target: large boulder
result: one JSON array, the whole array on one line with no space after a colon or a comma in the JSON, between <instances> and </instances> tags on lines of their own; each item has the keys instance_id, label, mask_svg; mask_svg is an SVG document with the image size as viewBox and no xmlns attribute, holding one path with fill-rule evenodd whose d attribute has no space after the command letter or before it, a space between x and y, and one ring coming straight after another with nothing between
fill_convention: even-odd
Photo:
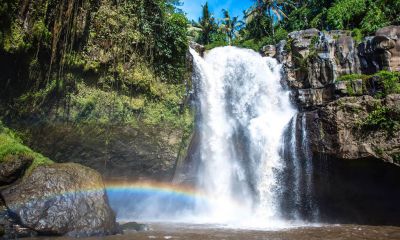
<instances>
[{"instance_id":1,"label":"large boulder","mask_svg":"<svg viewBox=\"0 0 400 240\"><path fill-rule=\"evenodd\" d=\"M75 237L86 236L95 236L113 234L117 233L118 229L114 214L109 205L101 175L92 169L76 164L68 163L70 164L54 164L46 166L40 166L36 168L29 174L23 178L21 182L6 189L1 191L2 198L3 198L10 214L15 219L17 219L22 226L34 230L40 234L53 235L67 235Z\"/></svg>"}]
</instances>

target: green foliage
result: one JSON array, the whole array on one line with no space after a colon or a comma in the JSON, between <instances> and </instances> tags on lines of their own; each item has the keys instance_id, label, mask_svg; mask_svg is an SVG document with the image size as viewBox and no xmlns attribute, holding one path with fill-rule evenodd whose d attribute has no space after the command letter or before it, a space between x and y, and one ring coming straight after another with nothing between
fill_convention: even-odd
<instances>
[{"instance_id":1,"label":"green foliage","mask_svg":"<svg viewBox=\"0 0 400 240\"><path fill-rule=\"evenodd\" d=\"M6 161L10 155L24 155L28 157L33 159L33 163L28 170L29 171L40 165L51 164L52 162L51 160L38 153L35 152L23 144L21 140L16 133L11 130L7 128L0 122L0 161Z\"/></svg>"},{"instance_id":2,"label":"green foliage","mask_svg":"<svg viewBox=\"0 0 400 240\"><path fill-rule=\"evenodd\" d=\"M338 77L336 81L350 81L359 80L357 79L365 80L369 78L370 78L370 76L362 74L346 74L348 75L343 75L339 77Z\"/></svg>"},{"instance_id":3,"label":"green foliage","mask_svg":"<svg viewBox=\"0 0 400 240\"><path fill-rule=\"evenodd\" d=\"M207 50L211 50L211 49L219 47L228 46L228 43L224 40L220 40L218 41L214 41L209 44L205 45L205 49Z\"/></svg>"},{"instance_id":4,"label":"green foliage","mask_svg":"<svg viewBox=\"0 0 400 240\"><path fill-rule=\"evenodd\" d=\"M237 18L239 17L231 17L228 11L228 10L223 9L223 12L224 16L222 24L220 26L221 31L226 34L227 40L228 40L228 44L231 45L233 40L236 36L237 31L244 25L244 22L241 21Z\"/></svg>"},{"instance_id":5,"label":"green foliage","mask_svg":"<svg viewBox=\"0 0 400 240\"><path fill-rule=\"evenodd\" d=\"M307 1L298 1L296 5L297 8L289 12L288 17L283 24L288 31L294 31L313 27L321 30L344 29L350 30L356 28L360 30L363 35L373 34L378 28L389 25L398 25L400 22L399 11L400 13L400 5L399 1L373 0L337 0L333 1L325 0L309 0ZM361 34L356 33L354 37L359 42Z\"/></svg>"},{"instance_id":6,"label":"green foliage","mask_svg":"<svg viewBox=\"0 0 400 240\"><path fill-rule=\"evenodd\" d=\"M353 28L351 35L357 44L361 43L363 41L364 37L364 36L361 30L357 28L355 28L354 30Z\"/></svg>"},{"instance_id":7,"label":"green foliage","mask_svg":"<svg viewBox=\"0 0 400 240\"><path fill-rule=\"evenodd\" d=\"M199 18L198 23L194 23L195 27L197 27L201 29L200 38L199 36L198 42L205 45L210 44L212 40L211 38L212 34L216 32L218 28L218 26L215 20L215 19L210 11L208 6L208 2L206 2L202 7L202 15L200 19Z\"/></svg>"},{"instance_id":8,"label":"green foliage","mask_svg":"<svg viewBox=\"0 0 400 240\"><path fill-rule=\"evenodd\" d=\"M285 23L286 27L289 31L294 31L302 29L306 29L310 27L311 25L309 16L311 15L311 10L309 7L305 6L301 6L292 11L288 16L288 18Z\"/></svg>"},{"instance_id":9,"label":"green foliage","mask_svg":"<svg viewBox=\"0 0 400 240\"><path fill-rule=\"evenodd\" d=\"M36 39L38 41L43 40L43 42L49 42L51 38L51 33L48 29L43 20L38 20L40 21L35 22L32 29L32 37Z\"/></svg>"},{"instance_id":10,"label":"green foliage","mask_svg":"<svg viewBox=\"0 0 400 240\"><path fill-rule=\"evenodd\" d=\"M333 29L347 29L353 27L352 25L356 24L360 22L360 18L365 11L367 7L367 0L337 0L333 6L329 9L327 15L327 19L329 26Z\"/></svg>"},{"instance_id":11,"label":"green foliage","mask_svg":"<svg viewBox=\"0 0 400 240\"><path fill-rule=\"evenodd\" d=\"M392 155L393 161L394 163L399 164L400 164L400 153L397 153Z\"/></svg>"},{"instance_id":12,"label":"green foliage","mask_svg":"<svg viewBox=\"0 0 400 240\"><path fill-rule=\"evenodd\" d=\"M383 96L387 96L386 95L395 93L400 94L400 72L393 72L385 71L381 71L374 75L378 77L379 77L383 84Z\"/></svg>"},{"instance_id":13,"label":"green foliage","mask_svg":"<svg viewBox=\"0 0 400 240\"><path fill-rule=\"evenodd\" d=\"M129 124L135 127L140 122L152 125L161 125L166 124L173 127L180 128L187 124L185 119L188 112L188 108L183 108L182 103L184 96L185 88L181 85L174 85L162 83L152 83L149 90L153 96L139 95L134 97L130 97L119 94L115 91L103 90L82 83L78 83L77 88L77 94L71 95L71 110L68 120L77 123L92 123L115 124Z\"/></svg>"},{"instance_id":14,"label":"green foliage","mask_svg":"<svg viewBox=\"0 0 400 240\"><path fill-rule=\"evenodd\" d=\"M377 105L375 108L359 125L362 130L369 131L374 131L383 129L384 130L391 136L395 133L400 129L400 112L397 111L386 107L382 107L381 105Z\"/></svg>"},{"instance_id":15,"label":"green foliage","mask_svg":"<svg viewBox=\"0 0 400 240\"><path fill-rule=\"evenodd\" d=\"M383 70L373 75L355 74L351 74L343 75L337 78L336 82L345 81L349 95L354 95L354 93L352 85L355 80L363 80L363 90L367 91L367 80L375 76L380 84L383 91L379 91L375 96L377 98L382 98L390 94L400 94L400 72L392 72Z\"/></svg>"},{"instance_id":16,"label":"green foliage","mask_svg":"<svg viewBox=\"0 0 400 240\"><path fill-rule=\"evenodd\" d=\"M31 46L31 45L27 40L24 32L22 28L20 23L16 22L12 24L10 31L10 33L3 36L3 48L6 52L11 53L15 53L27 51Z\"/></svg>"},{"instance_id":17,"label":"green foliage","mask_svg":"<svg viewBox=\"0 0 400 240\"><path fill-rule=\"evenodd\" d=\"M273 37L271 36L266 36L259 39L255 38L256 39L250 39L244 40L240 39L233 42L233 45L239 47L252 49L257 52L260 51L263 46L276 44L280 41L286 39L288 34L285 29L281 28L277 28Z\"/></svg>"},{"instance_id":18,"label":"green foliage","mask_svg":"<svg viewBox=\"0 0 400 240\"><path fill-rule=\"evenodd\" d=\"M385 26L390 25L390 23L389 19L387 19L386 15L381 8L380 8L375 4L371 4L362 21L360 25L360 27L364 33L368 33L372 34L373 33L380 28L384 27Z\"/></svg>"},{"instance_id":19,"label":"green foliage","mask_svg":"<svg viewBox=\"0 0 400 240\"><path fill-rule=\"evenodd\" d=\"M243 31L242 35L244 35L246 39L254 39L258 41L264 37L272 34L272 31L271 26L272 26L270 17L264 12L262 12L256 11L246 17L246 25Z\"/></svg>"}]
</instances>

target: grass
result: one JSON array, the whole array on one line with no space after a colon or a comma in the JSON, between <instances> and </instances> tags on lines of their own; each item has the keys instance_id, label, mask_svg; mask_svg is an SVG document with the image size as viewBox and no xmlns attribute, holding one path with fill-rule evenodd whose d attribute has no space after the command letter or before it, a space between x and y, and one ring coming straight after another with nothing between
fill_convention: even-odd
<instances>
[{"instance_id":1,"label":"grass","mask_svg":"<svg viewBox=\"0 0 400 240\"><path fill-rule=\"evenodd\" d=\"M31 171L35 168L40 165L44 165L54 163L51 160L38 153L35 152L28 147L23 144L21 140L16 133L11 130L7 128L0 122L0 162L7 161L11 155L23 155L33 159L33 161L27 172Z\"/></svg>"}]
</instances>

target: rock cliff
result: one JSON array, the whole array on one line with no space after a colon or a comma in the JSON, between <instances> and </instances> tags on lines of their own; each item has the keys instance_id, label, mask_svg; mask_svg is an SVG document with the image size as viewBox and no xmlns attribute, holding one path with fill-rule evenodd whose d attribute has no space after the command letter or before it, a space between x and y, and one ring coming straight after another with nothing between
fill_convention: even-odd
<instances>
[{"instance_id":1,"label":"rock cliff","mask_svg":"<svg viewBox=\"0 0 400 240\"><path fill-rule=\"evenodd\" d=\"M399 165L400 148L399 121L399 109L400 101L399 97L398 76L395 72L399 71L400 37L400 26L390 26L378 30L374 36L366 37L363 42L357 43L349 31L333 31L325 32L314 29L299 31L290 33L287 41L282 41L275 46L268 46L263 49L266 56L276 57L283 64L283 82L291 91L291 97L293 101L306 116L308 126L316 126L310 129L310 143L314 154L326 154L341 159L352 159L375 158ZM394 72L391 76L388 72L379 74L381 70Z\"/></svg>"}]
</instances>

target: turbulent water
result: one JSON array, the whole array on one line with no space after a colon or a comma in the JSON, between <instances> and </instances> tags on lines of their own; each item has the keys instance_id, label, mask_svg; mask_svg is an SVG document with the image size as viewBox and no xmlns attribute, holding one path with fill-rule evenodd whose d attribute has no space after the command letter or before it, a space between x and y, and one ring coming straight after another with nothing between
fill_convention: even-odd
<instances>
[{"instance_id":1,"label":"turbulent water","mask_svg":"<svg viewBox=\"0 0 400 240\"><path fill-rule=\"evenodd\" d=\"M202 201L196 206L198 211L213 221L224 223L244 225L269 224L276 223L280 215L279 200L279 193L280 189L279 174L285 165L280 155L283 134L286 126L295 113L289 102L288 92L283 89L280 82L280 68L275 59L262 57L252 50L240 49L232 47L216 48L208 53L204 59L192 50L195 67L195 79L200 116L198 120L200 136L200 163L197 175L197 188L205 192L209 200L205 206Z\"/></svg>"}]
</instances>

